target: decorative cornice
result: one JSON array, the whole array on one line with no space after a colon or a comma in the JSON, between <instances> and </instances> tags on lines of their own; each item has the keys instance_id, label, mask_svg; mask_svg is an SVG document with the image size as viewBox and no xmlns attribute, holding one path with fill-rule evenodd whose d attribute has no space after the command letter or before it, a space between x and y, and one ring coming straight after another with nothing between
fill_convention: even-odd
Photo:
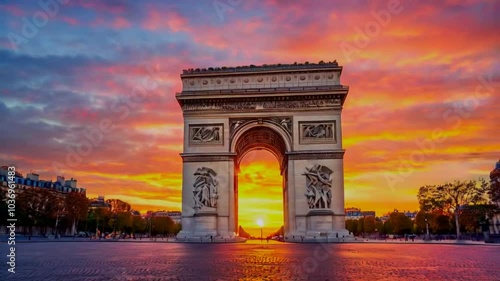
<instances>
[{"instance_id":1,"label":"decorative cornice","mask_svg":"<svg viewBox=\"0 0 500 281\"><path fill-rule=\"evenodd\" d=\"M328 62L321 61L318 63L311 63L307 62L303 63L285 64L278 64L268 65L266 64L257 66L253 65L246 66L226 67L225 66L219 67L215 67L191 69L187 69L183 70L182 76L196 75L205 74L217 73L218 74L226 73L245 72L258 72L271 71L302 70L306 69L327 68L335 68L340 67L336 61Z\"/></svg>"},{"instance_id":2,"label":"decorative cornice","mask_svg":"<svg viewBox=\"0 0 500 281\"><path fill-rule=\"evenodd\" d=\"M334 212L329 209L312 209L314 210L310 210L306 216L330 216L334 215Z\"/></svg>"},{"instance_id":3,"label":"decorative cornice","mask_svg":"<svg viewBox=\"0 0 500 281\"><path fill-rule=\"evenodd\" d=\"M219 153L199 154L187 153L183 153L179 155L183 158L183 162L221 162L234 161L236 154L234 153Z\"/></svg>"},{"instance_id":4,"label":"decorative cornice","mask_svg":"<svg viewBox=\"0 0 500 281\"><path fill-rule=\"evenodd\" d=\"M346 96L342 94L334 94L316 95L312 94L307 96L284 96L278 97L274 96L266 97L253 97L243 98L219 99L215 98L209 99L179 99L184 114L224 113L229 112L241 112L258 111L262 112L285 111L306 111L326 109L341 109Z\"/></svg>"},{"instance_id":5,"label":"decorative cornice","mask_svg":"<svg viewBox=\"0 0 500 281\"><path fill-rule=\"evenodd\" d=\"M306 160L327 159L343 159L344 154L346 150L337 150L333 151L329 150L331 151L297 151L287 152L286 155L287 155L289 160Z\"/></svg>"}]
</instances>

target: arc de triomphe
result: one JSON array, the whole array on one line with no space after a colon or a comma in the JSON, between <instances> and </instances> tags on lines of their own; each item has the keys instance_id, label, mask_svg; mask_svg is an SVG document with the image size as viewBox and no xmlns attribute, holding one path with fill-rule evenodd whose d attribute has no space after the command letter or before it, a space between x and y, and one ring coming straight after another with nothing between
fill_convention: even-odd
<instances>
[{"instance_id":1,"label":"arc de triomphe","mask_svg":"<svg viewBox=\"0 0 500 281\"><path fill-rule=\"evenodd\" d=\"M184 122L184 134L182 198L182 230L177 237L181 240L199 240L212 236L213 239L234 238L238 229L238 177L239 165L245 154L255 149L265 149L275 155L279 162L283 178L284 226L286 239L290 241L307 241L313 239L334 239L350 235L345 228L343 161L344 151L342 147L341 116L342 109L349 88L340 84L342 68L336 62L322 63L317 64L304 64L249 66L183 70L181 75L183 90L175 96L183 110Z\"/></svg>"}]
</instances>

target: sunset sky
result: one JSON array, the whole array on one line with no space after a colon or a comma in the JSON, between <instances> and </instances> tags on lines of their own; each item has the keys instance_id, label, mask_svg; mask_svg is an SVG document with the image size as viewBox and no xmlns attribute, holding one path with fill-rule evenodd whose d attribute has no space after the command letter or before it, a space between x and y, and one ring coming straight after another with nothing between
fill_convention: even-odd
<instances>
[{"instance_id":1,"label":"sunset sky","mask_svg":"<svg viewBox=\"0 0 500 281\"><path fill-rule=\"evenodd\" d=\"M346 206L374 210L381 215L393 209L414 210L418 208L416 194L419 186L461 179L486 177L500 157L499 119L500 115L500 31L500 1L451 0L447 1L370 1L194 1L100 1L60 1L66 3L40 7L37 1L2 1L0 6L0 165L16 165L21 173L38 172L42 179L54 179L60 173L77 179L79 186L87 188L88 197L100 195L125 200L141 211L151 209L181 210L182 162L181 157L183 132L181 111L174 94L182 90L179 76L183 69L239 65L329 61L336 60L344 67L340 82L350 87L343 113L343 122ZM240 176L240 223L248 229L256 228L256 219L263 218L268 233L282 225L282 192L277 160L266 152L257 152L244 160ZM82 140L91 136L102 120L112 121L113 131L104 135L81 160L69 157ZM143 101L127 105L127 96L147 75L159 82L147 92ZM127 112L114 110L117 106L126 106Z\"/></svg>"}]
</instances>

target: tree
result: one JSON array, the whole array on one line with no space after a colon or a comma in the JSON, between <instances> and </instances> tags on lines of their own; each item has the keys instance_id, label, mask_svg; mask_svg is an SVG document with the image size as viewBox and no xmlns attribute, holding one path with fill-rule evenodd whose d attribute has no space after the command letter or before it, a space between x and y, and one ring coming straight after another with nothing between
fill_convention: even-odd
<instances>
[{"instance_id":1,"label":"tree","mask_svg":"<svg viewBox=\"0 0 500 281\"><path fill-rule=\"evenodd\" d=\"M65 198L65 206L67 219L72 223L72 231L71 229L72 234L75 234L77 230L76 228L78 224L79 220L85 218L88 212L89 206L89 201L84 194L80 193L72 192L67 194Z\"/></svg>"},{"instance_id":2,"label":"tree","mask_svg":"<svg viewBox=\"0 0 500 281\"><path fill-rule=\"evenodd\" d=\"M364 227L364 218L360 218L357 223L357 233L360 234L365 232Z\"/></svg>"},{"instance_id":3,"label":"tree","mask_svg":"<svg viewBox=\"0 0 500 281\"><path fill-rule=\"evenodd\" d=\"M428 225L433 218L432 219L432 214L426 212L421 210L417 214L414 222L416 227L416 233L426 233L426 232ZM427 218L427 222L426 220Z\"/></svg>"},{"instance_id":4,"label":"tree","mask_svg":"<svg viewBox=\"0 0 500 281\"><path fill-rule=\"evenodd\" d=\"M490 186L488 192L489 198L492 203L500 204L500 168L498 168L500 164L500 159L496 167L490 174Z\"/></svg>"},{"instance_id":5,"label":"tree","mask_svg":"<svg viewBox=\"0 0 500 281\"><path fill-rule=\"evenodd\" d=\"M173 233L174 231L174 223L170 217L162 216L155 216L157 217L153 217L153 225L157 233L161 233L163 235L167 233Z\"/></svg>"},{"instance_id":6,"label":"tree","mask_svg":"<svg viewBox=\"0 0 500 281\"><path fill-rule=\"evenodd\" d=\"M376 220L375 225L375 231L381 233L386 234L385 231L383 222L379 220Z\"/></svg>"},{"instance_id":7,"label":"tree","mask_svg":"<svg viewBox=\"0 0 500 281\"><path fill-rule=\"evenodd\" d=\"M140 232L144 232L146 227L146 223L144 219L140 216L133 216L132 219L132 233Z\"/></svg>"},{"instance_id":8,"label":"tree","mask_svg":"<svg viewBox=\"0 0 500 281\"><path fill-rule=\"evenodd\" d=\"M475 232L480 223L485 221L486 219L494 216L494 214L498 212L498 206L493 204L480 204L476 205L471 205L463 207L462 213L459 220L460 224L464 226L464 230L467 232Z\"/></svg>"},{"instance_id":9,"label":"tree","mask_svg":"<svg viewBox=\"0 0 500 281\"><path fill-rule=\"evenodd\" d=\"M345 221L346 229L350 232L354 234L357 233L358 225L358 221L356 220L349 219Z\"/></svg>"},{"instance_id":10,"label":"tree","mask_svg":"<svg viewBox=\"0 0 500 281\"><path fill-rule=\"evenodd\" d=\"M394 212L390 214L388 222L390 222L390 223L392 227L392 232L395 234L401 234L399 235L410 233L412 232L413 224L413 223L410 218L407 217L404 213Z\"/></svg>"},{"instance_id":11,"label":"tree","mask_svg":"<svg viewBox=\"0 0 500 281\"><path fill-rule=\"evenodd\" d=\"M44 189L37 189L29 188L19 193L16 202L18 206L20 215L20 225L28 226L31 234L32 230L32 226L37 226L41 228L45 228L48 226L53 226L54 219L57 217L58 212L60 212L60 201L58 196L54 192Z\"/></svg>"},{"instance_id":12,"label":"tree","mask_svg":"<svg viewBox=\"0 0 500 281\"><path fill-rule=\"evenodd\" d=\"M444 234L449 233L450 229L450 216L442 214L435 214L432 219L430 224L434 232L440 234Z\"/></svg>"},{"instance_id":13,"label":"tree","mask_svg":"<svg viewBox=\"0 0 500 281\"><path fill-rule=\"evenodd\" d=\"M112 228L114 233L115 233L117 229L123 231L128 228L131 229L132 225L132 214L130 213L131 209L131 205L128 203L119 199L109 199L105 202L110 206L111 216L108 225Z\"/></svg>"},{"instance_id":14,"label":"tree","mask_svg":"<svg viewBox=\"0 0 500 281\"><path fill-rule=\"evenodd\" d=\"M109 199L105 201L110 205L111 212L114 213L130 212L131 210L131 205L128 203L119 199Z\"/></svg>"},{"instance_id":15,"label":"tree","mask_svg":"<svg viewBox=\"0 0 500 281\"><path fill-rule=\"evenodd\" d=\"M174 230L173 234L177 235L182 229L182 224L180 223L175 223Z\"/></svg>"},{"instance_id":16,"label":"tree","mask_svg":"<svg viewBox=\"0 0 500 281\"><path fill-rule=\"evenodd\" d=\"M464 208L469 205L474 205L487 203L486 195L488 191L488 185L484 179L478 179L480 180L460 181L456 181L452 183L447 183L440 185L428 185L420 188L417 196L418 198L421 210L428 211L439 209L446 210L449 214L454 216L455 220L457 239L460 239L460 227L459 218Z\"/></svg>"},{"instance_id":17,"label":"tree","mask_svg":"<svg viewBox=\"0 0 500 281\"><path fill-rule=\"evenodd\" d=\"M112 214L111 213L109 209L110 208L94 208L90 210L89 215L89 219L87 220L91 221L90 230L93 232L95 229L97 235L100 230L105 231L105 226L107 226Z\"/></svg>"},{"instance_id":18,"label":"tree","mask_svg":"<svg viewBox=\"0 0 500 281\"><path fill-rule=\"evenodd\" d=\"M394 232L394 228L391 220L390 219L388 220L384 223L384 234L393 234Z\"/></svg>"},{"instance_id":19,"label":"tree","mask_svg":"<svg viewBox=\"0 0 500 281\"><path fill-rule=\"evenodd\" d=\"M113 228L113 232L116 232L117 230L121 232L129 230L131 230L133 221L132 220L132 214L129 212L121 212L119 213L115 213L111 214L111 217L109 221L108 225Z\"/></svg>"},{"instance_id":20,"label":"tree","mask_svg":"<svg viewBox=\"0 0 500 281\"><path fill-rule=\"evenodd\" d=\"M375 220L374 216L366 216L363 221L364 225L363 224L364 232L370 234L375 232Z\"/></svg>"},{"instance_id":21,"label":"tree","mask_svg":"<svg viewBox=\"0 0 500 281\"><path fill-rule=\"evenodd\" d=\"M56 237L58 233L58 227L59 223L61 220L66 214L66 206L64 203L64 199L59 196L55 196L50 200L51 202L53 207L53 211L52 216L54 216L55 221L55 225L54 230Z\"/></svg>"}]
</instances>

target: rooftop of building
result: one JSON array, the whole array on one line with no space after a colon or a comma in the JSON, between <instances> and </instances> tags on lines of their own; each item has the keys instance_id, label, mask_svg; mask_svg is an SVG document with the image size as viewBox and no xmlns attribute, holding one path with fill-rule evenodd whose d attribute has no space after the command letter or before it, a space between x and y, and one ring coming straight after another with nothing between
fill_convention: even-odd
<instances>
[{"instance_id":1,"label":"rooftop of building","mask_svg":"<svg viewBox=\"0 0 500 281\"><path fill-rule=\"evenodd\" d=\"M306 70L315 69L340 68L336 60L335 60L331 62L320 61L317 63L311 63L309 62L288 64L270 64L241 66L229 67L224 66L220 67L199 68L193 69L194 68L184 70L181 76L185 76L205 74L215 74L234 73L245 72L249 73L254 72L277 71L292 70Z\"/></svg>"}]
</instances>

